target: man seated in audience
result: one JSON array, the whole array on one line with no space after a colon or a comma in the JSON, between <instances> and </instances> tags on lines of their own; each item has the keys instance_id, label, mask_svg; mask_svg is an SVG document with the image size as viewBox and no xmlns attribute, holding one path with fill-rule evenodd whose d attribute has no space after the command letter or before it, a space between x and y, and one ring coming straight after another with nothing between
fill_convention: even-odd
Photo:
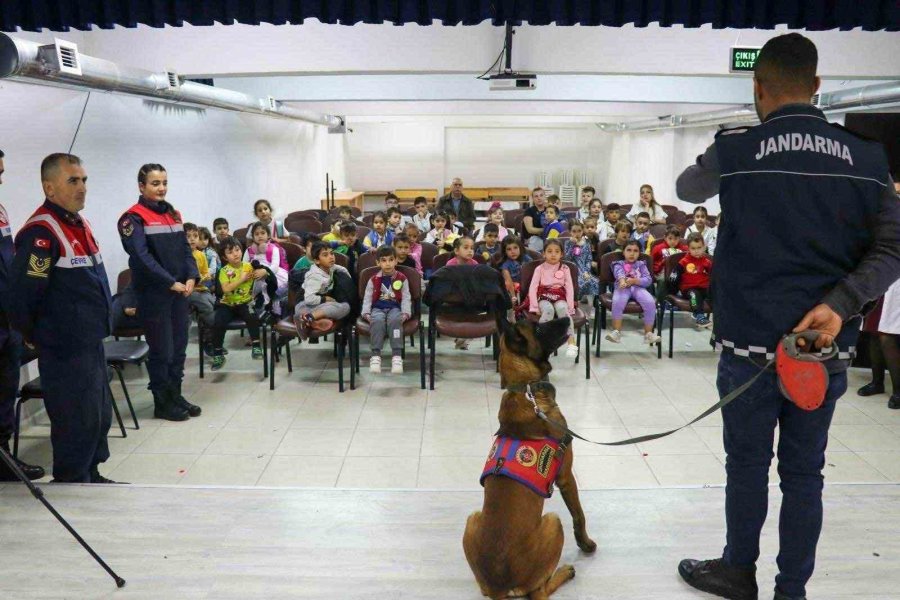
<instances>
[{"instance_id":1,"label":"man seated in audience","mask_svg":"<svg viewBox=\"0 0 900 600\"><path fill-rule=\"evenodd\" d=\"M636 215L635 220L635 226L632 238L639 242L642 254L649 254L654 238L649 232L650 222L650 218L649 214L645 212L641 212Z\"/></svg>"},{"instance_id":2,"label":"man seated in audience","mask_svg":"<svg viewBox=\"0 0 900 600\"><path fill-rule=\"evenodd\" d=\"M213 220L213 232L215 236L214 245L220 253L221 251L221 245L227 238L231 236L229 224L225 218L220 217Z\"/></svg>"},{"instance_id":3,"label":"man seated in audience","mask_svg":"<svg viewBox=\"0 0 900 600\"><path fill-rule=\"evenodd\" d=\"M453 211L454 216L458 216L464 227L471 232L474 230L474 226L476 219L473 202L463 194L463 184L461 178L453 178L451 185L451 189L449 193L439 199L436 209L437 213Z\"/></svg>"},{"instance_id":4,"label":"man seated in audience","mask_svg":"<svg viewBox=\"0 0 900 600\"><path fill-rule=\"evenodd\" d=\"M422 196L418 196L414 201L415 214L411 217L411 222L415 224L423 236L430 231L432 214L429 210L428 204L426 198Z\"/></svg>"},{"instance_id":5,"label":"man seated in audience","mask_svg":"<svg viewBox=\"0 0 900 600\"><path fill-rule=\"evenodd\" d=\"M537 187L532 190L532 205L525 210L523 218L524 239L528 248L535 251L541 252L543 249L543 240L544 216L546 205L545 191L542 187Z\"/></svg>"},{"instance_id":6,"label":"man seated in audience","mask_svg":"<svg viewBox=\"0 0 900 600\"><path fill-rule=\"evenodd\" d=\"M653 268L653 273L657 283L657 298L660 302L668 294L664 271L666 259L670 256L680 252L687 252L689 247L683 242L681 242L681 232L678 226L671 225L666 228L665 242L656 244L651 253Z\"/></svg>"},{"instance_id":7,"label":"man seated in audience","mask_svg":"<svg viewBox=\"0 0 900 600\"><path fill-rule=\"evenodd\" d=\"M363 319L371 323L370 334L371 353L370 362L370 373L381 373L381 355L386 335L390 341L392 356L391 374L403 374L403 362L402 353L404 342L402 330L404 322L409 319L412 313L411 296L408 281L404 274L396 269L398 258L396 249L389 246L382 246L376 253L380 272L368 280L364 295L361 315ZM395 247L398 240L394 238Z\"/></svg>"},{"instance_id":8,"label":"man seated in audience","mask_svg":"<svg viewBox=\"0 0 900 600\"><path fill-rule=\"evenodd\" d=\"M403 266L416 269L416 264L410 253L410 238L404 233L400 233L394 236L392 244L395 251L396 261L397 266Z\"/></svg>"},{"instance_id":9,"label":"man seated in audience","mask_svg":"<svg viewBox=\"0 0 900 600\"><path fill-rule=\"evenodd\" d=\"M500 248L499 237L500 229L496 223L487 223L483 229L483 237L482 241L478 242L475 248L475 255L480 255L487 264L496 255Z\"/></svg>"},{"instance_id":10,"label":"man seated in audience","mask_svg":"<svg viewBox=\"0 0 900 600\"><path fill-rule=\"evenodd\" d=\"M606 221L600 224L598 230L598 236L601 241L610 238L615 237L615 226L620 221L621 213L621 207L616 203L611 203L607 206L606 213Z\"/></svg>"}]
</instances>

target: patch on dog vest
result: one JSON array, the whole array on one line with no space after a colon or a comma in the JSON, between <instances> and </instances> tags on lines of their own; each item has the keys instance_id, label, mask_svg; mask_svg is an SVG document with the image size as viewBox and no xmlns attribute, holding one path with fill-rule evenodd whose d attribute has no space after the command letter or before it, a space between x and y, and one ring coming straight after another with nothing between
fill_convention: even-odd
<instances>
[{"instance_id":1,"label":"patch on dog vest","mask_svg":"<svg viewBox=\"0 0 900 600\"><path fill-rule=\"evenodd\" d=\"M561 464L557 454L561 442L553 438L547 438L536 440L518 440L503 436L497 436L493 443L480 479L482 487L486 478L493 475L508 477L520 483L545 498L551 497L554 483L558 474Z\"/></svg>"}]
</instances>

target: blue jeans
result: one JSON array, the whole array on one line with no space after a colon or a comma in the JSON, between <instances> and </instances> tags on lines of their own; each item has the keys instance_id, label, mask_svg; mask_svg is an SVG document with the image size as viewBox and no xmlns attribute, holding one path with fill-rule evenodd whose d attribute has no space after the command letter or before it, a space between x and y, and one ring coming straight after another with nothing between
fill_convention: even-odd
<instances>
[{"instance_id":1,"label":"blue jeans","mask_svg":"<svg viewBox=\"0 0 900 600\"><path fill-rule=\"evenodd\" d=\"M759 556L759 537L768 509L768 476L776 424L780 429L778 451L778 469L783 500L779 522L780 549L777 559L779 573L776 578L776 588L789 597L805 597L805 586L814 570L816 548L822 525L822 474L829 429L837 400L847 389L846 372L832 374L823 406L811 412L800 409L780 393L774 368L764 374L747 390L722 410L724 425L724 444L727 455L726 517L727 537L723 557L725 563L735 566L753 566ZM716 383L721 398L759 372L760 367L749 359L725 351L720 358Z\"/></svg>"}]
</instances>

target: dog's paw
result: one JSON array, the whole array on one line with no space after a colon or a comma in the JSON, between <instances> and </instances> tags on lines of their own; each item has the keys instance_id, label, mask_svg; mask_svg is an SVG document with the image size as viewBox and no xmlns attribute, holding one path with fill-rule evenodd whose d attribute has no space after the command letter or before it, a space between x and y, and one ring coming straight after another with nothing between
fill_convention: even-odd
<instances>
[{"instance_id":1,"label":"dog's paw","mask_svg":"<svg viewBox=\"0 0 900 600\"><path fill-rule=\"evenodd\" d=\"M565 577L565 580L569 580L574 579L575 575L575 570L574 566L569 564L561 565L557 570L557 572Z\"/></svg>"},{"instance_id":2,"label":"dog's paw","mask_svg":"<svg viewBox=\"0 0 900 600\"><path fill-rule=\"evenodd\" d=\"M585 538L577 541L577 545L583 552L588 553L593 553L597 550L597 545L594 541L589 538Z\"/></svg>"}]
</instances>

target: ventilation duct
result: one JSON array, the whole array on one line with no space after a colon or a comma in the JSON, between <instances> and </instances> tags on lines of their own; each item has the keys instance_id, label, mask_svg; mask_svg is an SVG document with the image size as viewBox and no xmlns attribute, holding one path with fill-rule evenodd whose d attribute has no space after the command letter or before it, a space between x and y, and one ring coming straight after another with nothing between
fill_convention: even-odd
<instances>
[{"instance_id":1,"label":"ventilation duct","mask_svg":"<svg viewBox=\"0 0 900 600\"><path fill-rule=\"evenodd\" d=\"M748 104L736 108L682 115L669 115L656 118L630 122L595 124L602 130L608 132L627 132L648 131L675 128L733 124L755 124L759 122L753 104ZM900 105L900 81L816 94L812 99L812 103L827 114L841 113L853 109L867 109L884 107L892 105Z\"/></svg>"},{"instance_id":2,"label":"ventilation duct","mask_svg":"<svg viewBox=\"0 0 900 600\"><path fill-rule=\"evenodd\" d=\"M135 95L163 102L187 104L303 121L326 126L335 130L344 124L341 117L297 109L268 98L258 98L243 93L182 80L175 71L153 72L121 65L102 59L87 56L78 52L77 45L57 39L54 44L45 45L0 34L0 79L9 78L29 82L39 82L77 89L98 90Z\"/></svg>"}]
</instances>

